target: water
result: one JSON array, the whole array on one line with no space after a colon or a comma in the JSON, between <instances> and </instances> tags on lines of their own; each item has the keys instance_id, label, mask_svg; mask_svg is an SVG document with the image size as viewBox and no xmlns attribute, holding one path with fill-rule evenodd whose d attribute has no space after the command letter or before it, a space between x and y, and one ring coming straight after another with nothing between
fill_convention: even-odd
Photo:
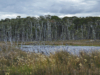
<instances>
[{"instance_id":1,"label":"water","mask_svg":"<svg viewBox=\"0 0 100 75\"><path fill-rule=\"evenodd\" d=\"M55 53L57 51L62 51L60 50L65 51L66 51L72 54L78 55L79 53L79 52L83 51L88 52L96 51L100 51L100 47L94 46L67 46L61 45L57 46L51 45L21 45L20 49L21 47L21 50L29 52L34 52L39 53L37 52L46 54Z\"/></svg>"}]
</instances>

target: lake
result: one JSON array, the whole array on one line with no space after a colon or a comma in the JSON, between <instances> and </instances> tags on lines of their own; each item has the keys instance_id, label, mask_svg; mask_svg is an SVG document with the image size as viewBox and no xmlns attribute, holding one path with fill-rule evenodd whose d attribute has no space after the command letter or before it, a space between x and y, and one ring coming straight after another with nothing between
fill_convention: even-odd
<instances>
[{"instance_id":1,"label":"lake","mask_svg":"<svg viewBox=\"0 0 100 75\"><path fill-rule=\"evenodd\" d=\"M52 45L21 45L20 49L24 51L31 52L39 53L37 52L46 54L55 53L57 51L62 51L60 50L65 51L66 51L72 54L78 55L79 53L79 52L83 51L88 52L96 51L100 51L100 46L72 46L58 45L60 46Z\"/></svg>"}]
</instances>

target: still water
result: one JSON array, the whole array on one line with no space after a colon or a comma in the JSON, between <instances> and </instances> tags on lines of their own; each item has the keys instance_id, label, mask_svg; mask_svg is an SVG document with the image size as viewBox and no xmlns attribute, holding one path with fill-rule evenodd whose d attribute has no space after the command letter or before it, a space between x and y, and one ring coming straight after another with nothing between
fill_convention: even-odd
<instances>
[{"instance_id":1,"label":"still water","mask_svg":"<svg viewBox=\"0 0 100 75\"><path fill-rule=\"evenodd\" d=\"M39 53L37 52L46 54L55 53L57 51L62 51L60 50L65 51L66 51L72 54L78 55L79 53L79 52L83 51L88 52L96 51L100 51L100 45L99 47L97 46L67 46L61 45L57 46L53 45L21 45L20 49L24 51L30 52L34 52Z\"/></svg>"}]
</instances>

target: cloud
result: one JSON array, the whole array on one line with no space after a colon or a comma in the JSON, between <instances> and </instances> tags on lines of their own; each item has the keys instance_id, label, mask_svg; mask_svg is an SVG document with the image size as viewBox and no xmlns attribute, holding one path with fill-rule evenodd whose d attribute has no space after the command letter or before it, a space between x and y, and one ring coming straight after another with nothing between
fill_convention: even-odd
<instances>
[{"instance_id":1,"label":"cloud","mask_svg":"<svg viewBox=\"0 0 100 75\"><path fill-rule=\"evenodd\" d=\"M9 12L0 12L0 19L11 18L9 19L14 18L15 18L19 15L21 15L21 17L25 17L29 15L23 14L11 13L12 12L7 13Z\"/></svg>"},{"instance_id":2,"label":"cloud","mask_svg":"<svg viewBox=\"0 0 100 75\"><path fill-rule=\"evenodd\" d=\"M99 6L100 2L99 0L44 0L46 1L42 0L9 0L3 1L5 0L0 0L0 16L3 16L0 18L5 18L9 17L7 18L11 17L9 18L13 17L12 18L19 15L23 17L28 16L35 16L46 15L51 14L49 15L54 15L61 16L68 15L72 16L70 15L77 16L89 16L87 15L95 16L100 16L100 10Z\"/></svg>"}]
</instances>

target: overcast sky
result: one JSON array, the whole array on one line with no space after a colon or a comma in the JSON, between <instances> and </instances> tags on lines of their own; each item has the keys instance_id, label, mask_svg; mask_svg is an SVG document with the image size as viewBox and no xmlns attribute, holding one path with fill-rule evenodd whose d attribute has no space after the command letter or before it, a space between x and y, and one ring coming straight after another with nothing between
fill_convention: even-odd
<instances>
[{"instance_id":1,"label":"overcast sky","mask_svg":"<svg viewBox=\"0 0 100 75\"><path fill-rule=\"evenodd\" d=\"M93 16L100 16L100 0L0 0L0 19L9 18L16 18L16 16L26 17L27 16L37 16L44 15L42 16L47 15L56 15L60 17L67 16L76 16L80 17Z\"/></svg>"}]
</instances>

